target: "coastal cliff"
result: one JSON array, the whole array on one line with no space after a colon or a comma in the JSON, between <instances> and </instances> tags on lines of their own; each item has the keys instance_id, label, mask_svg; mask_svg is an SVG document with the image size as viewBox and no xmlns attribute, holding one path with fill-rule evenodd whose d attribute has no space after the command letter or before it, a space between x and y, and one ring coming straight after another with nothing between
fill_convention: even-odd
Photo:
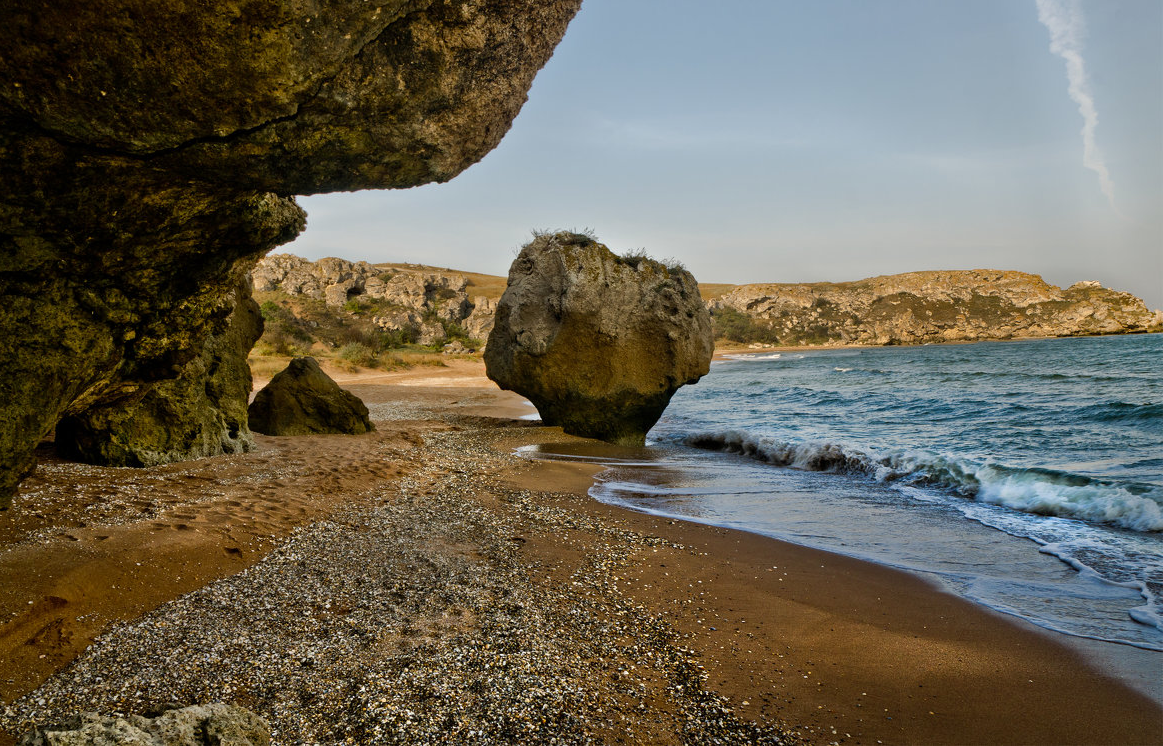
<instances>
[{"instance_id":1,"label":"coastal cliff","mask_svg":"<svg viewBox=\"0 0 1163 746\"><path fill-rule=\"evenodd\" d=\"M1087 280L1063 289L1049 284L1036 275L1013 271L973 270L965 271L925 271L835 283L700 285L719 342L785 346L858 344L881 345L979 341L1031 337L1062 337L1163 331L1163 312L1149 310L1141 299ZM360 262L329 258L312 262L287 254L272 254L260 261L253 274L259 300L285 303L297 297L316 301L316 313L291 320L302 338L294 350L280 340L286 326L277 319L270 325L259 349L287 354L318 354L342 348L346 327L363 323L388 344L393 339L438 347L461 337L471 350L487 339L506 278L428 267ZM323 312L334 320L321 324Z\"/></svg>"},{"instance_id":2,"label":"coastal cliff","mask_svg":"<svg viewBox=\"0 0 1163 746\"><path fill-rule=\"evenodd\" d=\"M736 286L707 302L715 319L717 337L734 341L787 345L822 344L859 344L882 345L993 340L1026 337L1061 337L1163 331L1163 312L1149 310L1142 300L1130 294L1106 288L1093 281L1078 282L1065 289L1046 283L1040 276L1016 271L971 270L963 271L923 271L836 283L754 284Z\"/></svg>"},{"instance_id":3,"label":"coastal cliff","mask_svg":"<svg viewBox=\"0 0 1163 746\"><path fill-rule=\"evenodd\" d=\"M283 0L243 0L223 6L182 0L156 7L131 0L91 3L8 2L0 32L0 72L6 82L0 94L0 327L0 509L35 466L34 449L62 418L131 401L157 382L177 378L213 335L225 333L237 283L267 251L299 234L306 218L293 196L352 189L401 188L449 180L497 146L526 100L526 93L580 5L580 0L400 0L306 3Z\"/></svg>"}]
</instances>

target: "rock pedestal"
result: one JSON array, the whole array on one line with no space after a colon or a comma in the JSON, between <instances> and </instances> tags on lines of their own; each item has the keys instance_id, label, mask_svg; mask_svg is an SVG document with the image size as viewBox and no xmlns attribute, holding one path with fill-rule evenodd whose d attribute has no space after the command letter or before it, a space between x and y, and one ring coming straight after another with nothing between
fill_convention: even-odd
<instances>
[{"instance_id":1,"label":"rock pedestal","mask_svg":"<svg viewBox=\"0 0 1163 746\"><path fill-rule=\"evenodd\" d=\"M640 445L679 386L695 382L708 372L713 349L711 320L700 297L696 281L688 271L642 257L620 257L588 236L570 233L539 236L524 247L510 269L507 288L499 302L484 356L488 376L503 388L525 395L537 408L545 424L561 426L567 433L628 445Z\"/></svg>"}]
</instances>

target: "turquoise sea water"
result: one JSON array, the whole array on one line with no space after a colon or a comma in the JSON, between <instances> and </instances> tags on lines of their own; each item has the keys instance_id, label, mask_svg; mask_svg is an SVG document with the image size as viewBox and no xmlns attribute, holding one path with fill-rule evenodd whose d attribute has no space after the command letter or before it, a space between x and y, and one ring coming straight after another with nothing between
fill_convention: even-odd
<instances>
[{"instance_id":1,"label":"turquoise sea water","mask_svg":"<svg viewBox=\"0 0 1163 746\"><path fill-rule=\"evenodd\" d=\"M641 450L581 449L555 456L601 460L609 466L591 492L597 499L671 516L738 528L919 572L964 597L1067 634L1163 652L1163 335L1134 336L845 350L745 354L716 363L701 383L681 389Z\"/></svg>"}]
</instances>

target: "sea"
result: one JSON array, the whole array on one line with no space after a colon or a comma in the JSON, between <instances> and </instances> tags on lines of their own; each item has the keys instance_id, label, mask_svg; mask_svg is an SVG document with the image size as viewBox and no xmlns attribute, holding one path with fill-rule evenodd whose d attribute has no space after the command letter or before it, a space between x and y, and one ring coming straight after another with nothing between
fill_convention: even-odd
<instances>
[{"instance_id":1,"label":"sea","mask_svg":"<svg viewBox=\"0 0 1163 746\"><path fill-rule=\"evenodd\" d=\"M872 348L745 352L716 360L702 381L679 390L640 450L597 446L524 448L525 456L596 461L607 466L590 491L597 500L655 514L748 531L921 574L954 594L1069 637L1147 651L1163 652L1163 334ZM1138 656L1139 665L1163 671L1163 655Z\"/></svg>"}]
</instances>

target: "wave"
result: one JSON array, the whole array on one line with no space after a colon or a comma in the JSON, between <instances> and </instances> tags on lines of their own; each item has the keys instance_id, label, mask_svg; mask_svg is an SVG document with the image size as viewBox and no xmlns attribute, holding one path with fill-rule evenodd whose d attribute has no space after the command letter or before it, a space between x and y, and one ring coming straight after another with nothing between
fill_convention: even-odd
<instances>
[{"instance_id":1,"label":"wave","mask_svg":"<svg viewBox=\"0 0 1163 746\"><path fill-rule=\"evenodd\" d=\"M1020 468L924 452L872 454L833 442L782 442L736 430L687 436L683 443L697 448L737 453L777 466L813 471L862 474L881 482L942 489L984 503L997 505L1027 513L1107 524L1139 532L1163 532L1163 510L1158 487L1127 482L1118 483L1066 472L1040 468Z\"/></svg>"},{"instance_id":2,"label":"wave","mask_svg":"<svg viewBox=\"0 0 1163 746\"><path fill-rule=\"evenodd\" d=\"M1089 405L1075 409L1074 414L1080 419L1101 423L1141 424L1159 427L1163 422L1163 403L1153 403L1139 404L1127 402L1116 401Z\"/></svg>"},{"instance_id":3,"label":"wave","mask_svg":"<svg viewBox=\"0 0 1163 746\"><path fill-rule=\"evenodd\" d=\"M783 356L779 353L764 354L760 353L734 353L721 355L725 359L746 361L767 360L772 360L779 359Z\"/></svg>"}]
</instances>

